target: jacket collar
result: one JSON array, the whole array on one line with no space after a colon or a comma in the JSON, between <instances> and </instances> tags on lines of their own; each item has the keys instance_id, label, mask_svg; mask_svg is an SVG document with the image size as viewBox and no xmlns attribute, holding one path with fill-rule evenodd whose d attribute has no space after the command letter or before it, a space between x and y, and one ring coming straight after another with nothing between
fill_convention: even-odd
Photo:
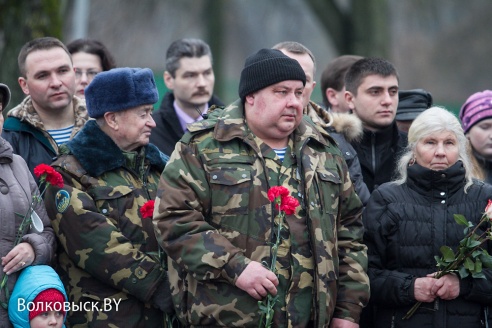
<instances>
[{"instance_id":1,"label":"jacket collar","mask_svg":"<svg viewBox=\"0 0 492 328\"><path fill-rule=\"evenodd\" d=\"M393 121L393 123L387 127L375 132L365 129L364 129L363 133L363 137L361 143L366 144L371 144L373 136L375 137L375 142L377 145L390 144L392 148L402 144L404 148L407 144L407 134L404 132L399 130L397 126L396 121Z\"/></svg>"},{"instance_id":2,"label":"jacket collar","mask_svg":"<svg viewBox=\"0 0 492 328\"><path fill-rule=\"evenodd\" d=\"M32 101L31 96L27 96L21 103L8 112L8 117L15 117L22 121L26 122L41 130L45 130L44 125L34 107ZM86 107L85 100L74 96L72 103L75 115L74 132L78 132L84 125L89 118L88 113Z\"/></svg>"},{"instance_id":3,"label":"jacket collar","mask_svg":"<svg viewBox=\"0 0 492 328\"><path fill-rule=\"evenodd\" d=\"M100 129L95 120L89 120L79 133L70 141L65 145L77 159L85 170L93 177L99 176L106 172L125 167L126 159L122 151L107 134ZM151 165L157 166L158 170L162 171L167 161L167 157L152 144L145 145L145 157Z\"/></svg>"},{"instance_id":4,"label":"jacket collar","mask_svg":"<svg viewBox=\"0 0 492 328\"><path fill-rule=\"evenodd\" d=\"M208 114L210 119L196 122L188 127L189 131L193 132L209 128L214 127L214 138L221 142L226 142L238 138L245 141L251 139L250 132L244 119L244 107L239 98L223 110L217 109ZM320 130L316 126L307 116L303 116L301 123L294 132L295 142L298 145L302 145L307 141L312 141L320 143L325 146L329 146L325 138L329 136L325 132Z\"/></svg>"},{"instance_id":5,"label":"jacket collar","mask_svg":"<svg viewBox=\"0 0 492 328\"><path fill-rule=\"evenodd\" d=\"M465 176L465 170L461 161L459 161L445 170L436 171L423 167L418 164L413 165L408 167L408 175L407 182L410 188L418 190L422 193L427 193L431 192L433 197L441 199L446 199L449 193L451 194L464 187L466 183Z\"/></svg>"},{"instance_id":6,"label":"jacket collar","mask_svg":"<svg viewBox=\"0 0 492 328\"><path fill-rule=\"evenodd\" d=\"M7 120L6 121L6 125L16 131L26 131L32 133L41 142L56 153L58 149L58 146L53 138L47 133L43 123L39 115L34 108L32 101L31 96L27 96L21 103L9 111ZM89 119L88 113L86 107L85 100L74 96L72 103L75 116L74 127L71 134L72 139L82 128ZM9 119L10 117L18 119L16 123L15 120Z\"/></svg>"}]
</instances>

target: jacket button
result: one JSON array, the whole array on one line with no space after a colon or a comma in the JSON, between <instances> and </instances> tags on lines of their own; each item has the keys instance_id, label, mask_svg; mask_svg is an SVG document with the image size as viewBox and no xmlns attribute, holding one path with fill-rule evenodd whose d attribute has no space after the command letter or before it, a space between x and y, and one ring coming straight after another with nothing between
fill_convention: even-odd
<instances>
[{"instance_id":1,"label":"jacket button","mask_svg":"<svg viewBox=\"0 0 492 328\"><path fill-rule=\"evenodd\" d=\"M447 202L444 200L442 200L441 203L444 204Z\"/></svg>"},{"instance_id":2,"label":"jacket button","mask_svg":"<svg viewBox=\"0 0 492 328\"><path fill-rule=\"evenodd\" d=\"M103 209L102 212L104 214L105 214L109 211L107 209Z\"/></svg>"},{"instance_id":3,"label":"jacket button","mask_svg":"<svg viewBox=\"0 0 492 328\"><path fill-rule=\"evenodd\" d=\"M218 178L217 175L213 175L212 178L212 179L216 180Z\"/></svg>"},{"instance_id":4,"label":"jacket button","mask_svg":"<svg viewBox=\"0 0 492 328\"><path fill-rule=\"evenodd\" d=\"M135 284L137 283L137 279L136 278L132 278L132 283Z\"/></svg>"},{"instance_id":5,"label":"jacket button","mask_svg":"<svg viewBox=\"0 0 492 328\"><path fill-rule=\"evenodd\" d=\"M242 178L246 178L248 176L246 174L242 174Z\"/></svg>"},{"instance_id":6,"label":"jacket button","mask_svg":"<svg viewBox=\"0 0 492 328\"><path fill-rule=\"evenodd\" d=\"M441 192L440 195L443 196L446 194L445 192Z\"/></svg>"},{"instance_id":7,"label":"jacket button","mask_svg":"<svg viewBox=\"0 0 492 328\"><path fill-rule=\"evenodd\" d=\"M442 173L444 174L441 174L441 177L444 178L446 177L446 174Z\"/></svg>"}]
</instances>

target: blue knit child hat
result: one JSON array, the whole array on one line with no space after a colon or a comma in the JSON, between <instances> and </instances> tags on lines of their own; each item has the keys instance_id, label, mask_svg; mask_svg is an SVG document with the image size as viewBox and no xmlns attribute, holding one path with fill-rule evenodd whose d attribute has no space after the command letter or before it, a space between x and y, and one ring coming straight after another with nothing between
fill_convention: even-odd
<instances>
[{"instance_id":1,"label":"blue knit child hat","mask_svg":"<svg viewBox=\"0 0 492 328\"><path fill-rule=\"evenodd\" d=\"M101 117L107 112L116 112L143 105L151 104L155 104L159 98L152 70L145 68L117 68L102 72L97 74L94 79L85 90L86 102L88 112L90 117L95 118Z\"/></svg>"}]
</instances>

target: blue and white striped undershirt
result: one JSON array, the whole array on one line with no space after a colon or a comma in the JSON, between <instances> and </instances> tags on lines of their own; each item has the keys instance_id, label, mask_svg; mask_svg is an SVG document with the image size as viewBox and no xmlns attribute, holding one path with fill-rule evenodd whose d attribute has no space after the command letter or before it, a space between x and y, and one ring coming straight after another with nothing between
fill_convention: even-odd
<instances>
[{"instance_id":1,"label":"blue and white striped undershirt","mask_svg":"<svg viewBox=\"0 0 492 328\"><path fill-rule=\"evenodd\" d=\"M277 149L273 149L278 157L279 157L281 161L283 161L285 156L285 153L287 149L287 147L283 147L285 148Z\"/></svg>"},{"instance_id":2,"label":"blue and white striped undershirt","mask_svg":"<svg viewBox=\"0 0 492 328\"><path fill-rule=\"evenodd\" d=\"M48 130L46 131L50 134L57 144L59 146L69 141L74 125L65 128L59 129Z\"/></svg>"}]
</instances>

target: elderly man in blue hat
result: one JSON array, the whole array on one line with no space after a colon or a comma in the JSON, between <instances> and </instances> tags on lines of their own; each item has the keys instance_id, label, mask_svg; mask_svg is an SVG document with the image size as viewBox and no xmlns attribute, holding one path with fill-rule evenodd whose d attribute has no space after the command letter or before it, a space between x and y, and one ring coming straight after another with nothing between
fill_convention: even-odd
<instances>
[{"instance_id":1,"label":"elderly man in blue hat","mask_svg":"<svg viewBox=\"0 0 492 328\"><path fill-rule=\"evenodd\" d=\"M159 252L151 217L160 174L168 160L155 146L149 143L150 132L156 126L151 113L159 97L151 69L118 68L98 74L86 90L87 109L91 118L73 140L61 147L60 156L51 164L64 178L64 188L52 187L47 191L45 202L57 236L60 241L59 271L68 293L70 304L75 304L69 310L67 321L70 326L117 327L164 327L166 312L172 313L172 309L167 306L170 295L166 272L161 264L164 260Z\"/></svg>"}]
</instances>

